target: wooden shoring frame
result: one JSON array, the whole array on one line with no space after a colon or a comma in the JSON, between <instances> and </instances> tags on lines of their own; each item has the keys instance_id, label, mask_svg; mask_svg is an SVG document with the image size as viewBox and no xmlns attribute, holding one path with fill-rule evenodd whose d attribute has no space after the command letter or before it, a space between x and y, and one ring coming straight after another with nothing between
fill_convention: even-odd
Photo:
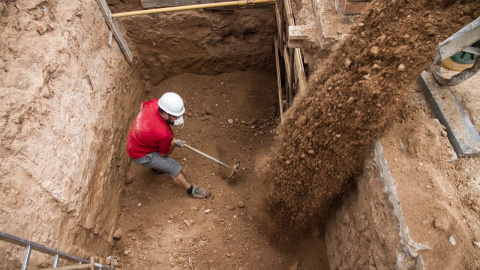
<instances>
[{"instance_id":1,"label":"wooden shoring frame","mask_svg":"<svg viewBox=\"0 0 480 270\"><path fill-rule=\"evenodd\" d=\"M284 65L277 66L277 69L285 70L285 75L283 79L284 81L284 93L287 110L293 102L294 96L305 91L307 86L307 80L305 72L301 49L299 48L291 48L288 46L289 40L288 41L289 36L288 32L290 26L295 26L295 18L290 4L290 0L284 0L278 2L275 7L275 11L277 26L277 36L275 39L275 45L276 55L282 56ZM281 109L283 115L283 100L279 100L282 104ZM277 70L277 76L279 76L283 73ZM279 96L283 94L283 90L279 90ZM281 80L279 85L282 85Z\"/></svg>"},{"instance_id":2,"label":"wooden shoring frame","mask_svg":"<svg viewBox=\"0 0 480 270\"><path fill-rule=\"evenodd\" d=\"M288 41L288 29L290 25L295 25L293 14L291 7L290 0L283 0L285 6L284 9L287 23L284 29L283 33L285 37L286 42L284 44L284 59L287 72L286 73L287 81L288 85L287 92L287 100L289 108L293 102L294 90L295 71L294 70L294 53L293 49L287 47Z\"/></svg>"},{"instance_id":3,"label":"wooden shoring frame","mask_svg":"<svg viewBox=\"0 0 480 270\"><path fill-rule=\"evenodd\" d=\"M277 36L276 36L278 44L277 43L278 47L277 49L283 48L283 42L284 44L283 36L284 38L283 31L283 26L282 13L280 8L283 6L278 2L275 5L275 11L277 26ZM279 54L283 56L283 52L284 51L280 50Z\"/></svg>"}]
</instances>

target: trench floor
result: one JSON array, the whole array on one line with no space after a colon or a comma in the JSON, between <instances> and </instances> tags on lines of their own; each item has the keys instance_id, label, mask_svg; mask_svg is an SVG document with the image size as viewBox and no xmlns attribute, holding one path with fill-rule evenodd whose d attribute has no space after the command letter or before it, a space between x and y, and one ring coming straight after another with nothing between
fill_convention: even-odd
<instances>
[{"instance_id":1,"label":"trench floor","mask_svg":"<svg viewBox=\"0 0 480 270\"><path fill-rule=\"evenodd\" d=\"M240 171L229 184L226 179L231 171L187 149L177 148L172 155L182 166L188 180L192 183L211 190L213 196L205 201L192 199L166 175L152 175L148 169L132 163L130 168L129 179L132 183L127 186L120 223L124 236L117 242L115 254L120 258L120 264L123 269L287 269L295 265L305 269L329 269L324 238L318 230L312 229L312 235L305 240L292 242L292 247L276 247L269 236L265 221L267 216L262 210L262 198L268 186L256 176L263 164L263 155L273 143L279 122L276 78L274 74L254 72L237 72L211 76L184 74L168 79L147 93L147 99L157 98L167 91L177 92L183 97L186 105L185 125L183 129L174 128L175 137L185 140L188 144L230 165L241 161Z\"/></svg>"}]
</instances>

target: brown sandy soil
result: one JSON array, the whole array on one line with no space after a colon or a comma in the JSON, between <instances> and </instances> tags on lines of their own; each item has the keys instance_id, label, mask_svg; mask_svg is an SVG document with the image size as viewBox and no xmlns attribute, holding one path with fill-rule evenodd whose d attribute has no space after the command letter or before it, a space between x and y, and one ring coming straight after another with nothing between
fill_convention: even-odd
<instances>
[{"instance_id":1,"label":"brown sandy soil","mask_svg":"<svg viewBox=\"0 0 480 270\"><path fill-rule=\"evenodd\" d=\"M168 79L150 91L147 98L157 98L167 91L176 91L184 98L186 107L185 125L183 129L174 128L175 136L185 140L190 145L231 165L241 160L241 170L229 184L226 180L229 170L187 149L176 149L172 156L181 163L189 181L211 190L213 196L206 200L197 200L187 197L183 189L175 185L168 175L152 175L149 169L132 163L129 178L132 183L127 186L120 223L123 236L118 242L116 254L120 256L123 269L266 269L288 269L296 262L304 269L329 269L324 242L318 231L311 238L300 243L294 251L280 250L272 244L266 234L265 213L261 210L263 197L265 193L265 184L260 179L254 166L272 144L278 121L276 79L271 73L249 72L238 72L212 76L184 74ZM229 118L234 122L229 125Z\"/></svg>"},{"instance_id":2,"label":"brown sandy soil","mask_svg":"<svg viewBox=\"0 0 480 270\"><path fill-rule=\"evenodd\" d=\"M441 174L461 174L462 179L468 179L472 176L449 163L440 165L436 163L450 158L452 152L444 134L430 143L432 129L441 130L440 124L425 115L428 110L425 103L417 104L422 97L410 95L405 102L408 90L420 72L428 66L436 44L473 19L477 4L426 3L402 0L402 4L376 5L364 24L357 26L346 41L325 64L329 69L315 75L310 83L312 87L305 98L298 99L280 130L279 140L273 153L274 129L278 122L275 101L275 79L268 74L246 73L234 73L210 77L185 74L171 78L151 90L148 98L156 98L166 91L176 91L184 96L187 106L186 127L176 135L192 145L230 164L242 160L241 172L233 183L225 183L228 170L185 149L177 149L173 156L181 162L191 182L211 189L214 195L208 200L196 201L186 197L183 190L175 186L168 176L153 176L148 169L132 164L130 180L134 182L128 186L121 220L122 238L118 242L116 254L120 257L123 268L141 268L244 269L286 269L299 266L303 269L329 269L321 231L310 222L319 220L332 201L343 191L345 183L360 172L364 154L374 139L380 137L406 104L425 113L420 115L403 113L403 117L412 118L412 126L402 133L393 131L386 141L386 153L395 159L392 169L394 176L410 179L411 175L394 174L415 167L417 148L402 164L400 156L404 152L388 143L413 133L410 147L422 146L425 151L422 165L432 158L431 171L441 170ZM450 251L444 240L444 232L439 232L430 240L412 235L417 240L442 251L429 257L428 251L423 254L435 267L444 264L441 257ZM419 234L423 233L418 224L433 226L434 221L414 219L418 212L407 203L420 195L416 192L399 190L401 200L405 200L407 223ZM265 223L266 216L262 211L265 188L273 180L275 188L269 197L270 212L274 223ZM475 251L470 242L466 241L460 246L466 258L465 267L475 266ZM281 246L291 243L294 248L279 249L277 239L270 238L272 224L279 228ZM293 226L307 235L299 244L291 239L289 233ZM445 20L445 14L459 9L465 12L453 22ZM264 175L264 152L271 156L269 174ZM474 222L475 215L464 209L460 203L458 213L469 213L469 221ZM477 232L471 227L464 238L472 238ZM259 99L256 95L265 89L270 96ZM471 161L469 172L478 167L475 158ZM424 199L437 198L435 192ZM432 191L432 185L426 184L425 188ZM450 266L458 265L458 261L452 261ZM444 230L455 230L454 226L448 227ZM403 131L405 126L396 127ZM228 119L235 122L228 125Z\"/></svg>"},{"instance_id":3,"label":"brown sandy soil","mask_svg":"<svg viewBox=\"0 0 480 270\"><path fill-rule=\"evenodd\" d=\"M275 69L272 40L276 30L274 10L272 5L261 8L252 8L238 9L234 12L227 10L194 10L139 16L117 18L118 23L125 28L126 36L135 51L137 66L147 82L156 85L165 79L183 73L190 73L212 75L236 71L255 70L262 71ZM113 13L141 9L136 5L141 1L127 1L123 4L116 1L109 1Z\"/></svg>"},{"instance_id":4,"label":"brown sandy soil","mask_svg":"<svg viewBox=\"0 0 480 270\"><path fill-rule=\"evenodd\" d=\"M426 262L429 269L476 269L480 263L480 228L478 221L480 213L479 209L480 195L480 161L479 157L458 159L447 137L445 129L436 118L426 102L420 88L416 85L409 95L407 105L403 110L402 115L382 140L386 157L394 179L398 182L398 195L401 202L406 223L410 230L410 234L414 240L430 247L432 250L424 250L420 252ZM478 117L478 111L480 107L478 103L480 79L480 73L476 76L453 88L456 95L462 97L464 107L472 118ZM480 130L477 122L476 129Z\"/></svg>"},{"instance_id":5,"label":"brown sandy soil","mask_svg":"<svg viewBox=\"0 0 480 270\"><path fill-rule=\"evenodd\" d=\"M283 235L286 226L293 231L302 231L321 221L332 202L342 193L346 184L354 179L362 169L364 157L374 140L381 137L400 109L410 86L418 76L430 63L437 44L474 19L480 10L480 3L473 1L452 2L410 1L379 2L373 3L372 8L361 23L354 27L342 44L332 53L324 64L325 68L312 75L309 81L309 88L304 97L298 99L287 113L280 129L279 142L275 145L277 154L269 160L269 173L263 178L272 180L272 192L268 197L268 205L273 224L282 224L280 231ZM459 10L463 12L460 17L447 21L447 16Z\"/></svg>"},{"instance_id":6,"label":"brown sandy soil","mask_svg":"<svg viewBox=\"0 0 480 270\"><path fill-rule=\"evenodd\" d=\"M479 196L480 166L478 158L455 160L441 125L434 118L417 89L407 95L413 81L429 63L436 44L476 17L480 10L478 1L413 1L388 1L388 5L376 5L363 24L357 26L343 45L323 65L329 70L319 71L312 77L307 97L298 98L280 129L280 138L276 138L278 119L276 78L269 72L235 72L212 76L182 74L168 79L157 85L167 74L162 72L161 79L154 79L145 100L157 98L167 91L176 91L184 97L187 109L185 129L175 131L177 136L193 146L231 165L240 159L241 169L234 181L227 184L228 170L186 149L176 149L173 155L182 165L190 182L211 189L213 196L206 200L192 200L165 175L151 175L150 170L131 162L115 248L122 269L298 269L329 269L322 232L315 224L345 186L360 171L364 153L375 139L387 132L383 141L386 155L396 180L405 179L399 193L413 238L440 252L422 251L422 256L431 261L430 269L455 268L458 264L469 270L478 266L480 236L478 222L480 205ZM270 212L275 225L287 236L292 226L305 232L308 237L293 241L277 234L293 246L277 246L269 236L271 229L267 214L263 210L263 200L272 181L276 187L270 195ZM479 129L478 76L465 84L454 88L476 127ZM23 73L32 76L33 72L12 64L4 82L23 84ZM154 59L143 58L140 67L151 71L142 75L152 78L164 68ZM39 108L60 103L46 85ZM32 136L20 137L13 133L9 137L22 141L30 149L44 146ZM53 132L35 128L41 124L20 120L17 127L37 132ZM56 138L67 141L69 137L76 138L84 131L70 130L71 134L46 137L49 141ZM225 33L229 38L221 41L231 43L244 39L243 33ZM18 92L7 97L12 103L29 97ZM24 43L22 48L12 47L19 56L32 49ZM268 174L264 176L265 155L271 158ZM39 228L37 224L26 224L29 234ZM58 241L52 235L50 239L31 239L42 243ZM176 54L174 50L159 61L165 63ZM141 43L130 29L128 37L135 42ZM138 53L149 56L149 51L137 48ZM109 127L98 131L107 134L113 130ZM66 169L59 158L55 166ZM67 51L50 53L61 57ZM100 117L101 112L84 117ZM164 56L157 47L155 55ZM18 179L30 177L18 173ZM456 242L455 246L448 240L451 236ZM269 55L262 59L266 62L272 59ZM396 125L388 129L394 118ZM32 27L33 33L42 28ZM62 140L61 145L72 145ZM132 7L139 8L137 0ZM259 27L253 21L251 28ZM48 221L40 223L47 228ZM82 47L80 42L71 46Z\"/></svg>"}]
</instances>

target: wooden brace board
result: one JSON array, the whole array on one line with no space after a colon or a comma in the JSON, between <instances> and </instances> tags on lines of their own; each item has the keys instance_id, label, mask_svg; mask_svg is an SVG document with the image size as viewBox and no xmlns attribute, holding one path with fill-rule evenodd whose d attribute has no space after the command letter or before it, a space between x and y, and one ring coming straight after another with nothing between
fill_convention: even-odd
<instances>
[{"instance_id":1,"label":"wooden brace board","mask_svg":"<svg viewBox=\"0 0 480 270\"><path fill-rule=\"evenodd\" d=\"M280 67L279 56L279 51L278 38L274 36L275 57L276 61L276 68L277 80L278 92L279 102L280 118L282 122L283 120L283 101L282 88Z\"/></svg>"},{"instance_id":2,"label":"wooden brace board","mask_svg":"<svg viewBox=\"0 0 480 270\"><path fill-rule=\"evenodd\" d=\"M111 12L105 0L96 0L97 3L101 11L110 30L113 34L113 35L126 59L129 63L133 63L133 55L130 50L119 29L115 22L111 16Z\"/></svg>"}]
</instances>

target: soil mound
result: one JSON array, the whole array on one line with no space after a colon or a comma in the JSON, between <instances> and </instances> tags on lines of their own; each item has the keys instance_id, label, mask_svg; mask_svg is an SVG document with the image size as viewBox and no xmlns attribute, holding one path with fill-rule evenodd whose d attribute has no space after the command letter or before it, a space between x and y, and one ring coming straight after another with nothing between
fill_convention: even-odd
<instances>
[{"instance_id":1,"label":"soil mound","mask_svg":"<svg viewBox=\"0 0 480 270\"><path fill-rule=\"evenodd\" d=\"M287 227L293 232L303 231L313 223L321 222L332 203L361 170L365 155L374 140L382 136L400 110L409 87L417 78L420 73L428 67L435 51L437 44L476 18L480 11L480 3L476 1L412 1L379 1L372 3L372 7L363 22L352 28L350 34L338 48L332 53L323 66L328 68L315 72L310 78L308 89L303 97L298 97L280 126L278 139L267 162L268 168L264 176L271 184L271 191L266 197L266 207L272 222L285 233Z\"/></svg>"}]
</instances>

